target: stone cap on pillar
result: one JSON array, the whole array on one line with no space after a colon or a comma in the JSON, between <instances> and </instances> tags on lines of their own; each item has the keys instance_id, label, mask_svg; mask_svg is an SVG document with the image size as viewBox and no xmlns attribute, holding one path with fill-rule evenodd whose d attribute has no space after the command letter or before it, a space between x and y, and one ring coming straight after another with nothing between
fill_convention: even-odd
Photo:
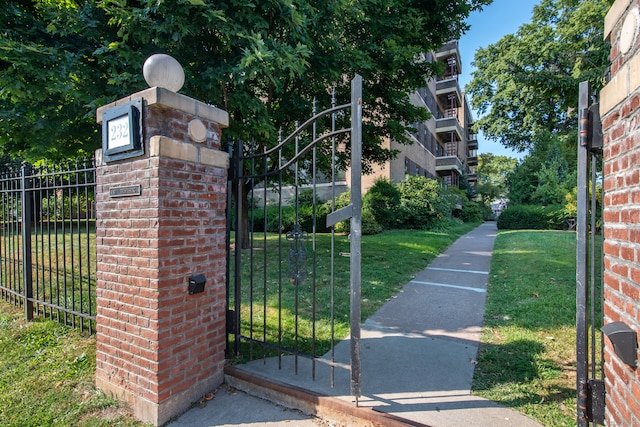
<instances>
[{"instance_id":1,"label":"stone cap on pillar","mask_svg":"<svg viewBox=\"0 0 640 427\"><path fill-rule=\"evenodd\" d=\"M98 108L96 112L96 118L98 123L102 123L102 116L104 111L110 108L127 103L133 100L142 98L146 106L150 106L154 105L162 108L173 109L207 120L218 123L221 128L227 128L229 124L229 116L227 112L216 107L194 99L185 95L179 94L165 88L156 86L133 94L129 96Z\"/></svg>"}]
</instances>

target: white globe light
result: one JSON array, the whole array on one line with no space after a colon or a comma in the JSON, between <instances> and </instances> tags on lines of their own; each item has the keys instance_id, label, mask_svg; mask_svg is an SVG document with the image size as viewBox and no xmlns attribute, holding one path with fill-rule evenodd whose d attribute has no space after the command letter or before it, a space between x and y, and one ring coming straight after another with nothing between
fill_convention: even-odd
<instances>
[{"instance_id":1,"label":"white globe light","mask_svg":"<svg viewBox=\"0 0 640 427\"><path fill-rule=\"evenodd\" d=\"M147 84L151 87L162 87L175 92L179 91L183 86L185 77L183 69L176 59L166 54L154 54L147 59L143 66L143 75Z\"/></svg>"}]
</instances>

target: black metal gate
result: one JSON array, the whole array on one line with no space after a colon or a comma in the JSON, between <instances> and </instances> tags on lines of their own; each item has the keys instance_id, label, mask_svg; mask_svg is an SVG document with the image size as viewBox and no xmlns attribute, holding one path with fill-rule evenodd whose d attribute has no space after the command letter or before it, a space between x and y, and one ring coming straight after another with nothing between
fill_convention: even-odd
<instances>
[{"instance_id":1,"label":"black metal gate","mask_svg":"<svg viewBox=\"0 0 640 427\"><path fill-rule=\"evenodd\" d=\"M602 303L602 223L603 219L601 202L605 195L598 196L601 181L602 163L602 129L597 102L590 105L591 92L589 82L582 82L580 86L579 105L579 116L577 204L576 293L576 327L577 421L579 427L604 423L605 396L603 362L603 339L601 329L603 324Z\"/></svg>"},{"instance_id":2,"label":"black metal gate","mask_svg":"<svg viewBox=\"0 0 640 427\"><path fill-rule=\"evenodd\" d=\"M312 117L282 139L276 147L259 149L256 143L246 144L236 140L234 149L230 147L231 167L229 175L228 200L234 200L233 209L228 209L227 254L227 342L228 356L249 359L294 355L296 373L299 357L311 359L315 379L315 363L326 363L333 368L338 365L333 356L334 344L349 335L351 348L351 392L356 398L360 396L361 179L362 135L362 77L356 76L351 83L351 103L338 105L334 91L331 107L319 113L314 110ZM338 182L349 182L350 200L339 194ZM344 179L346 164L350 164L350 180ZM346 233L336 232L340 226Z\"/></svg>"}]
</instances>

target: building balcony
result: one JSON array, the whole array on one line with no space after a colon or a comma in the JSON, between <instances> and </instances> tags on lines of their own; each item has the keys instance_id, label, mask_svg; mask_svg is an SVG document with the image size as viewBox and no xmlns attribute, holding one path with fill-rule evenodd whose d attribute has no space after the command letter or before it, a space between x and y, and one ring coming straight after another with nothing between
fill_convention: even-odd
<instances>
[{"instance_id":1,"label":"building balcony","mask_svg":"<svg viewBox=\"0 0 640 427\"><path fill-rule=\"evenodd\" d=\"M442 138L443 134L449 134L453 133L455 135L456 141L463 141L463 131L461 127L457 117L447 117L436 120L436 134L441 137L441 140L448 142L450 142L450 138Z\"/></svg>"},{"instance_id":2,"label":"building balcony","mask_svg":"<svg viewBox=\"0 0 640 427\"><path fill-rule=\"evenodd\" d=\"M471 150L477 150L478 148L478 144L477 135L475 134L468 134L467 143L468 149Z\"/></svg>"},{"instance_id":3,"label":"building balcony","mask_svg":"<svg viewBox=\"0 0 640 427\"><path fill-rule=\"evenodd\" d=\"M456 105L462 105L462 92L459 85L457 78L451 78L449 79L436 81L436 95L442 105L448 105L450 95L455 95L456 101Z\"/></svg>"},{"instance_id":4,"label":"building balcony","mask_svg":"<svg viewBox=\"0 0 640 427\"><path fill-rule=\"evenodd\" d=\"M461 57L460 52L458 46L458 40L451 40L444 45L438 50L435 53L435 59L446 63L449 58L454 57L457 64L458 73L462 73L461 61Z\"/></svg>"},{"instance_id":5,"label":"building balcony","mask_svg":"<svg viewBox=\"0 0 640 427\"><path fill-rule=\"evenodd\" d=\"M456 156L445 156L441 157L436 157L436 172L446 172L455 171L461 175L462 173L462 163L460 159Z\"/></svg>"},{"instance_id":6,"label":"building balcony","mask_svg":"<svg viewBox=\"0 0 640 427\"><path fill-rule=\"evenodd\" d=\"M466 162L469 167L473 169L478 165L478 150L476 149L471 149L469 146L466 153Z\"/></svg>"}]
</instances>

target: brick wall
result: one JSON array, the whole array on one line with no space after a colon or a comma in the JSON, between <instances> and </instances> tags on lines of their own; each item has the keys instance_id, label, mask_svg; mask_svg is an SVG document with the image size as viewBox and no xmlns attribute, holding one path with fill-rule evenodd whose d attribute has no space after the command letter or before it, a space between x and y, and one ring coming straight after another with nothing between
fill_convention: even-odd
<instances>
[{"instance_id":1,"label":"brick wall","mask_svg":"<svg viewBox=\"0 0 640 427\"><path fill-rule=\"evenodd\" d=\"M127 402L138 418L159 425L185 410L204 393L213 389L222 383L225 345L225 217L228 156L219 151L220 123L205 113L213 108L176 94L160 92L154 88L136 95L144 99L143 111L145 140L145 155L108 164L98 161L96 201L97 215L97 360L96 383L102 389ZM206 276L205 292L192 295L188 294L188 277L197 274ZM208 137L200 143L191 140L188 124L195 120L205 125ZM141 195L114 198L109 192L113 187L140 185Z\"/></svg>"},{"instance_id":2,"label":"brick wall","mask_svg":"<svg viewBox=\"0 0 640 427\"><path fill-rule=\"evenodd\" d=\"M636 332L640 331L640 62L638 28L640 17L637 0L616 0L605 20L605 34L611 42L611 79L601 94L601 112L604 136L604 261L605 265L604 280L604 306L605 324L623 322ZM607 426L640 426L640 370L622 362L607 339L605 343L606 409Z\"/></svg>"}]
</instances>

